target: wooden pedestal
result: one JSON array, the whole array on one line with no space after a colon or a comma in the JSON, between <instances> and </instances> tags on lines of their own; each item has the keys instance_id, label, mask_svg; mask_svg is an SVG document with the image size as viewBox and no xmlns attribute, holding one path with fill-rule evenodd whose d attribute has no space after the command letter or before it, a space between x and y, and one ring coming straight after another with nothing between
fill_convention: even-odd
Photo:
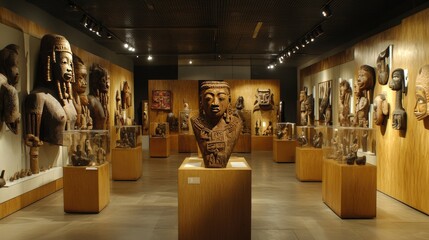
<instances>
[{"instance_id":1,"label":"wooden pedestal","mask_svg":"<svg viewBox=\"0 0 429 240\"><path fill-rule=\"evenodd\" d=\"M374 165L368 164L362 166L356 165L339 164L336 160L323 160L322 198L326 205L330 207L340 218L372 218L376 216L376 168Z\"/></svg>"},{"instance_id":2,"label":"wooden pedestal","mask_svg":"<svg viewBox=\"0 0 429 240\"><path fill-rule=\"evenodd\" d=\"M272 151L273 149L273 137L271 136L251 136L251 147L252 151Z\"/></svg>"},{"instance_id":3,"label":"wooden pedestal","mask_svg":"<svg viewBox=\"0 0 429 240\"><path fill-rule=\"evenodd\" d=\"M295 149L298 143L294 140L280 140L273 138L271 138L273 149L273 161L276 162L295 162Z\"/></svg>"},{"instance_id":4,"label":"wooden pedestal","mask_svg":"<svg viewBox=\"0 0 429 240\"><path fill-rule=\"evenodd\" d=\"M142 174L142 147L140 146L135 148L116 148L112 149L112 158L111 162L112 166L112 180L136 180L140 178Z\"/></svg>"},{"instance_id":5,"label":"wooden pedestal","mask_svg":"<svg viewBox=\"0 0 429 240\"><path fill-rule=\"evenodd\" d=\"M178 149L179 153L196 153L197 151L197 144L195 136L192 134L179 134L178 137Z\"/></svg>"},{"instance_id":6,"label":"wooden pedestal","mask_svg":"<svg viewBox=\"0 0 429 240\"><path fill-rule=\"evenodd\" d=\"M246 135L240 134L237 142L233 150L233 152L242 153L250 153L251 151L251 135L249 134L244 134Z\"/></svg>"},{"instance_id":7,"label":"wooden pedestal","mask_svg":"<svg viewBox=\"0 0 429 240\"><path fill-rule=\"evenodd\" d=\"M226 168L204 168L204 164L202 158L186 158L178 170L179 240L251 240L251 169L244 158L240 157L232 157L229 162ZM233 165L238 163L241 167Z\"/></svg>"},{"instance_id":8,"label":"wooden pedestal","mask_svg":"<svg viewBox=\"0 0 429 240\"><path fill-rule=\"evenodd\" d=\"M299 181L322 181L323 157L323 151L321 148L317 148L307 147L309 148L301 147L296 147L296 163L295 168L296 176Z\"/></svg>"},{"instance_id":9,"label":"wooden pedestal","mask_svg":"<svg viewBox=\"0 0 429 240\"><path fill-rule=\"evenodd\" d=\"M170 153L173 152L173 153L177 153L179 148L178 147L178 134L171 134L170 132Z\"/></svg>"},{"instance_id":10,"label":"wooden pedestal","mask_svg":"<svg viewBox=\"0 0 429 240\"><path fill-rule=\"evenodd\" d=\"M150 157L168 157L170 154L170 136L168 136L164 138L156 137L152 137L151 136L149 145L150 151Z\"/></svg>"},{"instance_id":11,"label":"wooden pedestal","mask_svg":"<svg viewBox=\"0 0 429 240\"><path fill-rule=\"evenodd\" d=\"M64 212L89 213L99 213L102 209L106 207L110 199L110 190L109 167L109 163L105 163L99 166L87 167L67 166L63 168L63 186Z\"/></svg>"}]
</instances>

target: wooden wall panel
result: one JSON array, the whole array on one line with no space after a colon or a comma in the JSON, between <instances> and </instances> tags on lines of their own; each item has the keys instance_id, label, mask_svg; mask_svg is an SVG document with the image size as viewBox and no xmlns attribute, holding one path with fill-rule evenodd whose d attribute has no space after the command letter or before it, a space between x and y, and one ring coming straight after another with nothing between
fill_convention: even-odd
<instances>
[{"instance_id":1,"label":"wooden wall panel","mask_svg":"<svg viewBox=\"0 0 429 240\"><path fill-rule=\"evenodd\" d=\"M355 80L357 76L357 71L360 65L367 64L376 67L376 61L378 54L392 44L393 52L391 71L397 68L403 68L408 70L408 86L407 93L403 95L403 105L407 113L407 131L392 130L392 112L394 108L396 97L395 93L387 85L383 86L377 83L374 90L374 95L383 92L387 93L387 99L390 104L390 114L385 127L375 126L377 144L376 148L377 160L377 189L419 210L429 214L429 189L428 185L429 179L429 162L427 158L429 151L427 144L429 137L429 118L418 122L413 113L416 101L415 94L415 80L420 67L429 63L429 32L426 27L429 20L429 8L403 20L400 24L360 42L353 46L355 63Z\"/></svg>"},{"instance_id":2,"label":"wooden wall panel","mask_svg":"<svg viewBox=\"0 0 429 240\"><path fill-rule=\"evenodd\" d=\"M148 89L149 103L151 100L152 94L152 90L168 90L172 91L173 99L173 112L176 117L183 108L183 99L187 100L191 109L194 110L198 110L199 103L198 88L198 81L194 80L149 80ZM277 107L278 106L280 97L280 84L279 80L268 79L264 80L259 79L257 80L224 80L229 83L231 91L231 103L234 108L238 97L239 96L243 96L245 100L245 110L253 110L254 103L256 98L257 89L271 89L271 92L274 93L274 101ZM267 119L273 119L273 127L275 127L277 110L275 109L272 111L258 111L252 114L252 132L254 135L254 128L256 120L268 121ZM168 111L150 110L149 117L151 122L166 121Z\"/></svg>"}]
</instances>

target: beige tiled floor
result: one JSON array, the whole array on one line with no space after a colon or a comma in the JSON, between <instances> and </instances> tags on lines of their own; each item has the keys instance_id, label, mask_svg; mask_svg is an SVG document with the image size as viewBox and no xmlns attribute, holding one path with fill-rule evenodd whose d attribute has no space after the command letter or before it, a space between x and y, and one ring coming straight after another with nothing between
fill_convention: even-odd
<instances>
[{"instance_id":1,"label":"beige tiled floor","mask_svg":"<svg viewBox=\"0 0 429 240\"><path fill-rule=\"evenodd\" d=\"M5 218L0 221L0 240L68 239L89 240L127 239L168 240L178 238L177 209L177 169L187 154L175 155L165 158L156 158L150 159L144 154L143 177L137 181L112 181L111 197L109 205L99 214L67 214L63 212L62 190L57 192ZM381 193L377 193L377 217L373 219L341 220L321 201L321 183L309 182L303 183L296 180L295 175L294 164L279 164L273 162L271 152L257 152L250 154L239 154L246 158L252 168L252 240L327 239L429 239L429 217Z\"/></svg>"}]
</instances>

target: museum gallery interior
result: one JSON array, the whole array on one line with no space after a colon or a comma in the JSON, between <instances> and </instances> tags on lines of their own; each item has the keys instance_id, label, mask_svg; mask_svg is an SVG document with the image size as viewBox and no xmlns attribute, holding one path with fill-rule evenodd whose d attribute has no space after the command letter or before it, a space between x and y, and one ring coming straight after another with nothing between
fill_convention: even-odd
<instances>
[{"instance_id":1,"label":"museum gallery interior","mask_svg":"<svg viewBox=\"0 0 429 240\"><path fill-rule=\"evenodd\" d=\"M429 239L429 147L429 10L429 1L421 0L368 1L310 0L230 1L226 0L154 1L17 0L0 2L0 239L174 239L187 240L214 239Z\"/></svg>"}]
</instances>

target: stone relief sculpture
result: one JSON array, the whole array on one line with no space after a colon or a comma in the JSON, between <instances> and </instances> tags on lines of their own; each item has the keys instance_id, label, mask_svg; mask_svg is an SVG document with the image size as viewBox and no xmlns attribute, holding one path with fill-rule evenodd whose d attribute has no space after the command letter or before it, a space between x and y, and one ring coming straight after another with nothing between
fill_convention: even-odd
<instances>
[{"instance_id":1,"label":"stone relief sculpture","mask_svg":"<svg viewBox=\"0 0 429 240\"><path fill-rule=\"evenodd\" d=\"M253 112L261 110L272 110L274 107L274 97L272 92L271 94L271 89L260 89L258 88L257 90L256 99L254 103L254 107Z\"/></svg>"},{"instance_id":2,"label":"stone relief sculpture","mask_svg":"<svg viewBox=\"0 0 429 240\"><path fill-rule=\"evenodd\" d=\"M93 120L93 129L97 129L100 130L104 129L108 129L109 117L109 109L108 105L109 101L109 97L110 77L108 71L100 65L96 64L93 64L90 69L89 77L90 87L89 95L88 96L90 113Z\"/></svg>"},{"instance_id":3,"label":"stone relief sculpture","mask_svg":"<svg viewBox=\"0 0 429 240\"><path fill-rule=\"evenodd\" d=\"M394 91L396 91L396 97L395 108L392 114L392 125L393 129L398 130L405 130L406 128L406 118L406 114L405 110L402 105L402 94L405 93L405 81L404 70L400 68L396 69L392 72L392 78L390 82L389 83L389 87Z\"/></svg>"},{"instance_id":4,"label":"stone relief sculpture","mask_svg":"<svg viewBox=\"0 0 429 240\"><path fill-rule=\"evenodd\" d=\"M390 71L389 61L390 55L390 50L391 46L390 46L385 49L385 50L381 52L377 58L377 64L378 82L382 85L386 85L389 79Z\"/></svg>"},{"instance_id":5,"label":"stone relief sculpture","mask_svg":"<svg viewBox=\"0 0 429 240\"><path fill-rule=\"evenodd\" d=\"M366 65L362 65L359 69L358 74L358 78L355 82L355 87L354 91L356 100L355 114L354 118L353 125L357 127L368 127L369 111L370 104L369 91L373 89L374 85L375 74L375 70L370 66Z\"/></svg>"},{"instance_id":6,"label":"stone relief sculpture","mask_svg":"<svg viewBox=\"0 0 429 240\"><path fill-rule=\"evenodd\" d=\"M9 130L15 134L18 134L18 125L20 122L20 118L18 93L15 87L19 80L18 53L19 48L16 44L11 44L0 50L0 129L4 121Z\"/></svg>"},{"instance_id":7,"label":"stone relief sculpture","mask_svg":"<svg viewBox=\"0 0 429 240\"><path fill-rule=\"evenodd\" d=\"M384 121L387 117L389 113L389 105L386 99L386 98L385 94L381 93L376 96L373 103L374 104L373 109L373 119L375 124L379 126L382 125L384 125Z\"/></svg>"},{"instance_id":8,"label":"stone relief sculpture","mask_svg":"<svg viewBox=\"0 0 429 240\"><path fill-rule=\"evenodd\" d=\"M429 115L429 65L424 65L426 66L421 67L418 73L416 80L415 94L416 96L416 102L414 110L414 115L416 116L417 120L421 120L425 118Z\"/></svg>"},{"instance_id":9,"label":"stone relief sculpture","mask_svg":"<svg viewBox=\"0 0 429 240\"><path fill-rule=\"evenodd\" d=\"M200 87L200 100L201 104L200 115L197 117L192 117L191 121L195 136L203 156L204 163L206 168L225 168L227 164L233 149L238 139L242 126L241 120L232 110L230 103L231 101L229 83L216 81L204 81Z\"/></svg>"},{"instance_id":10,"label":"stone relief sculpture","mask_svg":"<svg viewBox=\"0 0 429 240\"><path fill-rule=\"evenodd\" d=\"M48 34L41 39L41 43L39 55L39 67L35 87L31 93L26 97L24 105L25 115L25 141L26 145L30 147L30 162L32 173L39 173L38 160L38 147L45 141L54 144L63 145L62 131L74 128L77 117L77 113L72 101L73 97L72 84L74 77L72 54L69 42L62 36L58 35Z\"/></svg>"},{"instance_id":11,"label":"stone relief sculpture","mask_svg":"<svg viewBox=\"0 0 429 240\"><path fill-rule=\"evenodd\" d=\"M86 67L81 59L77 56L73 54L73 63L75 76L75 80L72 84L73 92L73 104L76 110L77 114L75 129L88 129L88 130L92 129L92 124L93 124L88 105L89 104L87 95L85 93L88 85L87 80L87 71Z\"/></svg>"},{"instance_id":12,"label":"stone relief sculpture","mask_svg":"<svg viewBox=\"0 0 429 240\"><path fill-rule=\"evenodd\" d=\"M304 126L307 125L308 125L308 113L306 105L307 99L307 89L305 86L300 92L299 98L300 104L300 125Z\"/></svg>"},{"instance_id":13,"label":"stone relief sculpture","mask_svg":"<svg viewBox=\"0 0 429 240\"><path fill-rule=\"evenodd\" d=\"M339 97L339 106L338 117L339 125L342 126L350 126L350 102L352 95L352 90L350 84L347 80L343 80L340 82L339 89L340 90Z\"/></svg>"}]
</instances>

